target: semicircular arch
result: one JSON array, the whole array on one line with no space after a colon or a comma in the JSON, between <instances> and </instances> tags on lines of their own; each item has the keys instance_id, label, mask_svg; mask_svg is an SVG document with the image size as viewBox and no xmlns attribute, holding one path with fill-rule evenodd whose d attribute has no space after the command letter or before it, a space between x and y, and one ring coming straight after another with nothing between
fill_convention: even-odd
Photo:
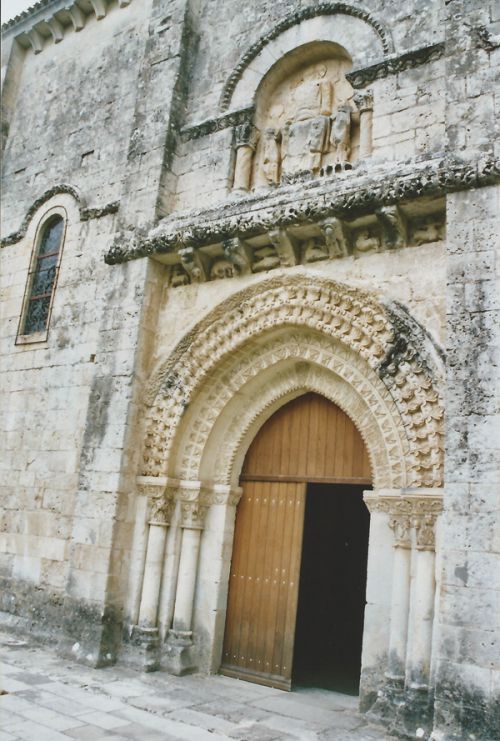
<instances>
[{"instance_id":1,"label":"semicircular arch","mask_svg":"<svg viewBox=\"0 0 500 741\"><path fill-rule=\"evenodd\" d=\"M399 449L397 455L405 458L404 486L439 486L442 478L442 407L439 391L440 370L436 365L435 353L426 350L426 336L413 319L407 322L400 306L398 312L382 304L374 294L316 277L298 274L293 277L279 276L258 283L225 301L195 327L179 344L170 358L153 376L147 396L150 407L144 452L143 474L148 476L177 475L179 471L193 473L197 464L182 461L194 451L194 440L185 435L192 419L199 418L201 433L206 439L197 450L202 452L215 421L243 383L236 380L234 363L253 355L258 362L243 371L243 382L253 376L267 366L262 348L273 332L284 332L288 339L282 343L275 362L280 360L294 331L307 334L302 349L296 351L295 359L328 367L326 348L334 348L337 356L348 353L349 360L345 367L356 367L361 379L370 379L386 402L387 410L381 417L384 426L397 428L397 446L385 439L385 449ZM314 338L319 336L322 341L319 347ZM347 382L354 387L352 378Z\"/></svg>"},{"instance_id":2,"label":"semicircular arch","mask_svg":"<svg viewBox=\"0 0 500 741\"><path fill-rule=\"evenodd\" d=\"M375 63L393 51L393 44L389 32L375 16L363 8L339 2L320 4L289 15L279 22L266 34L262 36L248 48L227 80L222 91L219 105L221 111L246 107L251 105L257 88L276 61L296 48L314 42L331 42L347 49L356 66L365 66Z\"/></svg>"}]
</instances>

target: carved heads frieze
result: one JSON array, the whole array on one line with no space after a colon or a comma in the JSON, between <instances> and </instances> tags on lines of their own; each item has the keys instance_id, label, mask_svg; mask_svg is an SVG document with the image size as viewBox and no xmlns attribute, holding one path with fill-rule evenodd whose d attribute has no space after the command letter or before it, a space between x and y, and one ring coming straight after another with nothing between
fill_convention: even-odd
<instances>
[{"instance_id":1,"label":"carved heads frieze","mask_svg":"<svg viewBox=\"0 0 500 741\"><path fill-rule=\"evenodd\" d=\"M269 228L265 231L251 234L248 238L232 236L205 247L183 247L178 250L179 262L170 267L170 285L174 287L211 280L231 278L250 273L262 273L278 268L284 268L351 256L360 258L368 254L438 241L444 239L445 221L444 204L437 202L428 204L433 210L430 214L412 212L412 205L381 207L362 217L348 220L334 216L283 227Z\"/></svg>"}]
</instances>

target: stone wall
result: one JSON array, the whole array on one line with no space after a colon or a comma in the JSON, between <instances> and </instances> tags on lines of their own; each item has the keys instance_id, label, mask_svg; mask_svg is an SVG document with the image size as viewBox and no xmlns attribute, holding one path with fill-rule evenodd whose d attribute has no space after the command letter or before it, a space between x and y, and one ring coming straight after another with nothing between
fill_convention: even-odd
<instances>
[{"instance_id":1,"label":"stone wall","mask_svg":"<svg viewBox=\"0 0 500 741\"><path fill-rule=\"evenodd\" d=\"M199 481L169 483L181 503L172 518L151 519L151 489L156 497L167 480L139 482L155 377L223 301L274 276L277 280L326 279L371 294L384 305L403 306L428 335L435 350L445 346L447 354L446 502L438 530L438 587L430 689L435 698L435 741L494 736L500 664L495 653L495 513L498 513L498 66L500 13L493 2L372 0L358 4L255 0L234 11L234 0L105 2L106 16L89 13L82 28L74 30L61 0L44 4L5 31L3 243L1 252L2 330L2 606L13 624L58 641L78 659L99 665L117 660L124 626L133 635L141 613L141 593L150 531L165 550L158 580L142 604L151 635L168 638L175 606L183 530L197 545L183 554L196 569L197 547L202 555L197 589L182 630L191 627L198 653L194 666L217 670L236 498L233 480L214 491L203 534L203 515L194 526L189 496L204 489ZM342 45L353 59L350 81L373 92L373 151L338 177L292 181L291 184L244 195L232 193L238 125L253 122L251 109L283 56L283 71L302 54L309 64L317 42ZM46 342L15 344L37 226L52 205L67 210L67 230L51 320ZM374 512L375 547L367 596L381 643L365 644L367 709L385 680L392 576L388 567L382 596L374 573L393 550L386 511ZM203 460L225 447L223 435L235 428L223 419L215 425ZM196 425L191 408L181 414L179 441ZM274 249L269 270L258 265L258 249ZM410 708L402 724L414 735L420 720ZM243 415L245 394L225 414ZM407 346L396 336L391 351L396 358ZM217 366L200 398L217 384ZM269 374L265 391L270 398L277 380ZM255 339L255 353L264 352L264 338Z\"/></svg>"}]
</instances>

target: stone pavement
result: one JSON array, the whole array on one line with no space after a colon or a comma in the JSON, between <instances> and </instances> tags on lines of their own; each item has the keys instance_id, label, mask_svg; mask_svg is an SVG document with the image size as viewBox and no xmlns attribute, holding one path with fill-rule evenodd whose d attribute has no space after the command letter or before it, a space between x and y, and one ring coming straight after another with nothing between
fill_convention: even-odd
<instances>
[{"instance_id":1,"label":"stone pavement","mask_svg":"<svg viewBox=\"0 0 500 741\"><path fill-rule=\"evenodd\" d=\"M90 669L64 659L47 649L32 645L4 633L0 633L1 668L0 684L5 693L0 696L0 741L65 741L77 739L81 741L167 741L171 740L214 741L221 739L236 739L252 741L271 741L285 739L355 741L382 741L391 737L356 713L357 699L323 690L305 689L290 693L220 676L195 675L179 678L163 673L141 674L122 666L99 669Z\"/></svg>"}]
</instances>

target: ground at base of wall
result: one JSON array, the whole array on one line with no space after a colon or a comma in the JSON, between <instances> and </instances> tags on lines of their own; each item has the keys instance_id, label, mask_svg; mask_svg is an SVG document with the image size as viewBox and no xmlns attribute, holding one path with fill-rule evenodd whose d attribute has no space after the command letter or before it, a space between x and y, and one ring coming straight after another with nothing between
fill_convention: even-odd
<instances>
[{"instance_id":1,"label":"ground at base of wall","mask_svg":"<svg viewBox=\"0 0 500 741\"><path fill-rule=\"evenodd\" d=\"M133 739L148 741L238 739L252 741L273 741L278 739L364 741L386 741L392 737L357 713L357 699L321 690L305 690L289 693L224 677L195 675L179 678L161 673L142 675L120 666L97 669L90 669L64 659L47 649L29 643L6 633L0 633L2 659L0 671L1 682L0 709L2 720L1 741L27 740L50 741L77 739L84 741L123 741Z\"/></svg>"}]
</instances>

